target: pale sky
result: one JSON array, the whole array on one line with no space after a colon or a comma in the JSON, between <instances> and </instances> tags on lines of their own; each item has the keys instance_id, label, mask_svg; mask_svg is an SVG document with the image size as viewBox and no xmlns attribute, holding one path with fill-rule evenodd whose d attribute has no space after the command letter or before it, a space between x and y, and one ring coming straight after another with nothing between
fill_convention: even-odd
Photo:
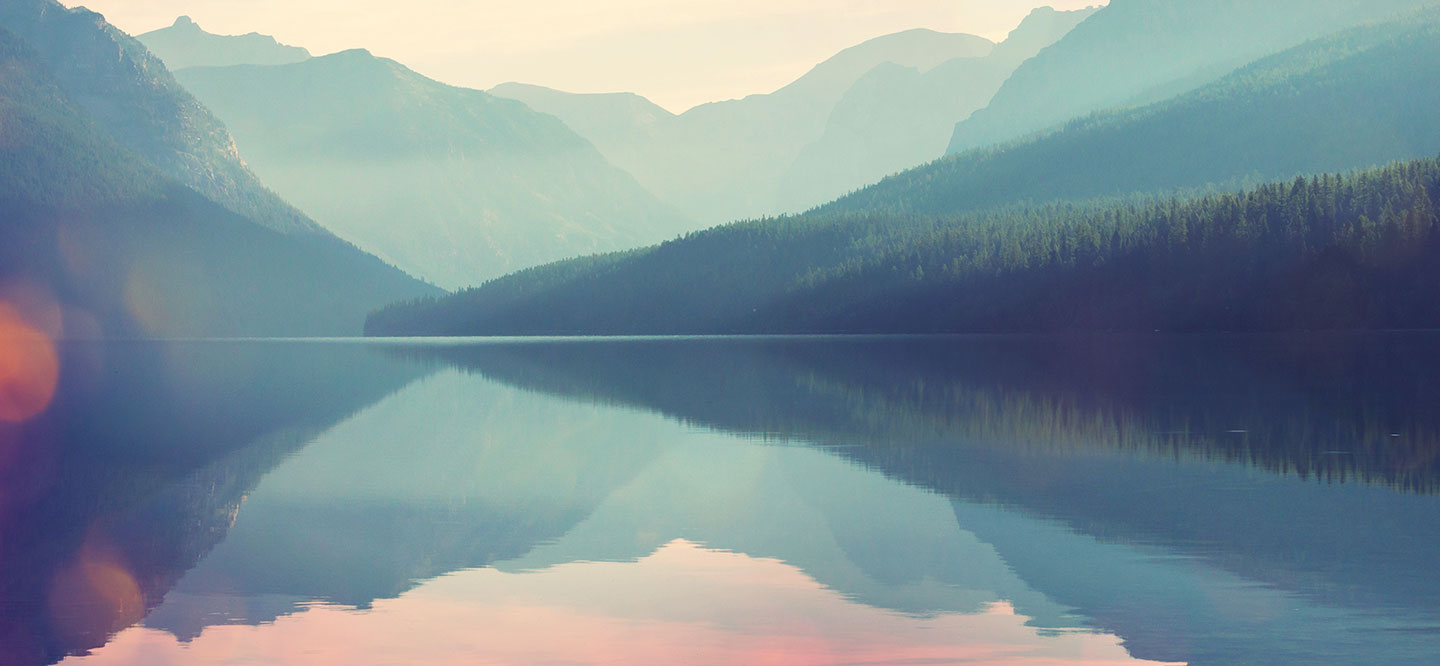
<instances>
[{"instance_id":1,"label":"pale sky","mask_svg":"<svg viewBox=\"0 0 1440 666\"><path fill-rule=\"evenodd\" d=\"M68 6L84 5L105 15L111 23L134 35L169 25L178 15L189 15L207 31L219 34L265 33L319 55L352 48L366 48L377 55L392 58L428 76L450 84L485 89L506 81L521 81L576 92L637 92L676 112L701 103L776 90L837 51L870 38L912 28L976 34L999 41L1034 7L1047 5L1066 10L1104 3L1108 0L665 0L60 0Z\"/></svg>"}]
</instances>

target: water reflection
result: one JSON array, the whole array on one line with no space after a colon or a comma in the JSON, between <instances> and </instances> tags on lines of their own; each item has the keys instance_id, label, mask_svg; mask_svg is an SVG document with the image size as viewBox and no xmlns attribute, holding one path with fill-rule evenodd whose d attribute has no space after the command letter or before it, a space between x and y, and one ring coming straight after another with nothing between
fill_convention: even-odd
<instances>
[{"instance_id":1,"label":"water reflection","mask_svg":"<svg viewBox=\"0 0 1440 666\"><path fill-rule=\"evenodd\" d=\"M212 627L183 645L169 632L132 630L82 663L210 664L231 663L295 663L297 654L307 663L358 664L362 663L651 664L774 664L779 665L984 663L999 666L1128 666L1142 663L1130 658L1114 637L1078 631L1040 633L1005 603L990 604L970 614L948 614L919 618L889 613L849 601L813 581L805 572L782 561L708 549L677 539L632 563L571 562L521 576L483 568L453 574L360 612L333 605L312 606L265 627Z\"/></svg>"},{"instance_id":2,"label":"water reflection","mask_svg":"<svg viewBox=\"0 0 1440 666\"><path fill-rule=\"evenodd\" d=\"M29 592L0 596L0 627L13 645L41 645L13 663L41 663L109 643L76 663L471 663L483 657L498 663L1077 663L1418 663L1440 648L1440 583L1427 556L1440 546L1435 464L1440 340L1427 336L1329 336L1297 338L1137 339L705 340L357 345L140 345L92 350L91 380L61 381L60 399L24 436L67 452L28 506L64 507L59 521L4 516L5 585ZM101 619L42 610L56 598L106 610Z\"/></svg>"},{"instance_id":3,"label":"water reflection","mask_svg":"<svg viewBox=\"0 0 1440 666\"><path fill-rule=\"evenodd\" d=\"M0 664L46 663L102 645L110 634L141 619L162 600L170 586L226 535L246 491L267 471L327 427L422 375L425 370L356 348L269 344L62 343L55 347L60 365L53 401L24 423L0 423L0 438L9 448L0 472Z\"/></svg>"}]
</instances>

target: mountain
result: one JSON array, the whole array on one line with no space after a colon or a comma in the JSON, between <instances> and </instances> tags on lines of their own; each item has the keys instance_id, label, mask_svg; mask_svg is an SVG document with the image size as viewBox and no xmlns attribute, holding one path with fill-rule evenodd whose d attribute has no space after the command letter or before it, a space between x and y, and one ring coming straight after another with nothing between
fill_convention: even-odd
<instances>
[{"instance_id":1,"label":"mountain","mask_svg":"<svg viewBox=\"0 0 1440 666\"><path fill-rule=\"evenodd\" d=\"M1197 330L1278 330L1432 328L1440 324L1440 161L1429 159L1343 177L1303 178L1232 195L1084 208L1072 204L1034 209L1016 209L943 219L887 213L832 214L728 225L643 251L536 269L442 299L391 306L371 316L365 328L370 335L691 334L928 333Z\"/></svg>"},{"instance_id":2,"label":"mountain","mask_svg":"<svg viewBox=\"0 0 1440 666\"><path fill-rule=\"evenodd\" d=\"M32 45L61 34L77 45L113 34L90 16L55 10L48 13L62 22L34 40L0 27L0 123L5 138L0 147L0 284L37 295L21 300L47 302L52 336L177 337L270 335L351 335L359 332L365 312L384 302L436 293L430 288L325 233L283 233L242 216L197 193L119 143L109 131L67 94L49 62ZM121 102L171 101L163 86L151 94L113 100L118 116L136 112ZM106 55L74 53L69 61L94 73L111 64ZM118 90L121 86L101 80L101 87ZM63 332L52 320L63 317Z\"/></svg>"},{"instance_id":3,"label":"mountain","mask_svg":"<svg viewBox=\"0 0 1440 666\"><path fill-rule=\"evenodd\" d=\"M498 95L515 95L537 110L559 118L591 140L612 161L635 176L642 185L695 220L710 224L776 212L782 179L802 149L824 135L830 112L852 86L869 72L886 63L927 71L955 58L974 58L989 54L995 47L990 41L970 35L914 30L876 38L838 53L792 83L772 93L702 105L678 115L657 112L653 104L629 97L627 105L618 105L614 96L576 95L508 84L491 91ZM602 118L614 119L609 123L597 123Z\"/></svg>"},{"instance_id":4,"label":"mountain","mask_svg":"<svg viewBox=\"0 0 1440 666\"><path fill-rule=\"evenodd\" d=\"M226 66L247 64L252 65L280 65L304 61L312 57L307 49L280 44L272 37L255 33L238 36L222 36L205 32L189 16L181 16L169 27L139 35L137 39L142 43L172 71L193 67Z\"/></svg>"},{"instance_id":5,"label":"mountain","mask_svg":"<svg viewBox=\"0 0 1440 666\"><path fill-rule=\"evenodd\" d=\"M658 140L657 129L675 121L676 115L640 95L629 93L575 94L537 86L512 82L499 85L487 92L498 97L520 101L533 109L559 118L571 129L596 146L609 161L630 170L649 159L646 147Z\"/></svg>"},{"instance_id":6,"label":"mountain","mask_svg":"<svg viewBox=\"0 0 1440 666\"><path fill-rule=\"evenodd\" d=\"M538 341L523 345L426 345L421 352L519 388L584 403L655 413L696 428L787 443L770 460L811 446L953 499L960 529L977 533L1003 555L1002 569L951 570L958 547L931 558L925 540L901 536L861 543L844 538L875 511L894 516L923 516L921 504L896 512L871 483L816 478L820 464L784 476L797 489L844 488L852 503L821 522L832 529L778 553L753 540L727 540L724 529L700 532L707 545L790 561L850 599L909 613L940 610L940 603L922 610L828 576L835 568L805 554L837 537L847 543L845 558L881 581L934 580L964 590L999 590L1036 628L1078 626L1055 615L1055 600L1084 614L1086 625L1119 634L1133 658L1196 664L1272 663L1324 663L1327 646L1373 641L1352 663L1369 663L1396 642L1351 619L1381 604L1420 619L1435 617L1432 547L1381 550L1386 566L1374 566L1375 545L1437 536L1414 525L1433 524L1440 423L1430 406L1440 393L1430 366L1437 348L1431 335L1310 334L1263 336L1132 336L785 339L766 338L618 340L580 344ZM674 509L675 499L628 492L562 538L519 561L524 571L567 560L623 560L629 534L652 535L655 523L612 521L614 509L633 506L652 518ZM754 494L710 501L684 525L701 531L714 510L730 515L765 485L723 483L740 452L733 459L688 466L716 472L684 484L687 493L740 485ZM1276 614L1258 597L1245 600L1260 613L1236 618L1237 589L1325 602ZM783 507L835 508L821 491L800 502L771 502L760 522L783 519ZM894 531L943 539L952 523L931 521L926 528ZM1161 631L1153 631L1154 611L1191 608ZM1106 559L1092 552L1122 544L1144 544L1130 556ZM1028 596L1004 584L1010 567L1022 567ZM1407 662L1422 652L1402 646L1388 660ZM1404 519L1372 521L1378 503ZM613 537L582 551L575 542L604 535ZM1278 631L1292 638L1283 649L1272 643ZM779 533L810 536L803 524ZM1177 565L1162 576L1156 561ZM1154 557L1157 546L1175 557Z\"/></svg>"},{"instance_id":7,"label":"mountain","mask_svg":"<svg viewBox=\"0 0 1440 666\"><path fill-rule=\"evenodd\" d=\"M952 153L1000 143L1055 126L1100 109L1158 101L1214 81L1243 64L1326 34L1431 4L1431 0L1129 0L1113 0L1052 47L1020 66L998 91L989 105L957 125L948 151Z\"/></svg>"},{"instance_id":8,"label":"mountain","mask_svg":"<svg viewBox=\"0 0 1440 666\"><path fill-rule=\"evenodd\" d=\"M688 223L608 162L592 146L554 118L535 112L518 102L434 82L392 61L358 49L287 65L192 68L177 74L185 86L226 122L255 172L330 230L407 271L443 287L458 288L525 267L575 255L618 250L660 241L690 228Z\"/></svg>"},{"instance_id":9,"label":"mountain","mask_svg":"<svg viewBox=\"0 0 1440 666\"><path fill-rule=\"evenodd\" d=\"M168 176L239 214L285 233L324 234L323 229L268 190L248 171L224 125L182 88L164 66L137 41L105 22L102 16L84 9L67 9L54 0L10 0L0 5L0 25L22 37L51 74L62 92L121 145Z\"/></svg>"},{"instance_id":10,"label":"mountain","mask_svg":"<svg viewBox=\"0 0 1440 666\"><path fill-rule=\"evenodd\" d=\"M1097 10L1091 9L1063 12L1044 7L1034 10L992 53L983 57L954 58L927 70L887 62L877 66L853 84L830 112L823 136L802 150L779 185L776 211L801 211L877 181L886 176L939 158L957 122L985 105L1018 65L1057 41Z\"/></svg>"},{"instance_id":11,"label":"mountain","mask_svg":"<svg viewBox=\"0 0 1440 666\"><path fill-rule=\"evenodd\" d=\"M559 264L511 276L442 301L391 308L372 316L366 327L371 333L560 333L914 332L992 330L1432 326L1440 319L1425 300L1434 271L1431 241L1437 186L1433 159L1348 177L1293 181L1297 174L1351 169L1440 151L1440 129L1430 116L1440 97L1440 14L1438 7L1393 21L1351 29L1256 62L1201 90L1147 108L1094 116L1048 136L954 157L897 176L804 216L732 224L649 249ZM1238 195L1146 200L1161 191L1265 178L1290 184L1263 186Z\"/></svg>"},{"instance_id":12,"label":"mountain","mask_svg":"<svg viewBox=\"0 0 1440 666\"><path fill-rule=\"evenodd\" d=\"M1251 63L1216 82L1170 100L1135 109L1098 113L1075 121L1050 134L951 157L889 179L825 208L852 211L899 208L916 213L945 214L1024 201L1038 202L1158 192L1183 188L1226 187L1290 178L1298 174L1342 171L1435 154L1440 148L1440 128L1426 110L1440 102L1440 9L1427 9L1396 20L1347 30Z\"/></svg>"},{"instance_id":13,"label":"mountain","mask_svg":"<svg viewBox=\"0 0 1440 666\"><path fill-rule=\"evenodd\" d=\"M267 341L154 342L68 342L61 346L59 379L51 407L32 421L0 423L0 433L15 446L12 459L0 472L8 499L0 509L0 554L6 563L0 574L0 665L48 664L98 648L167 599L178 579L225 539L248 492L275 467L325 431L428 373L424 368L384 357L369 346ZM135 596L101 594L73 577L78 563L98 552L123 564L136 585ZM65 580L67 595L56 595L56 580Z\"/></svg>"}]
</instances>

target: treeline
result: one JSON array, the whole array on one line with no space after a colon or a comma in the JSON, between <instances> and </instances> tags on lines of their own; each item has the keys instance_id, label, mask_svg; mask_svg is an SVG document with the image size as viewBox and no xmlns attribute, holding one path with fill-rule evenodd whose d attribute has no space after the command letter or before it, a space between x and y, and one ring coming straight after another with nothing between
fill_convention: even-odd
<instances>
[{"instance_id":1,"label":"treeline","mask_svg":"<svg viewBox=\"0 0 1440 666\"><path fill-rule=\"evenodd\" d=\"M1440 160L1426 159L1351 174L1308 177L1228 195L1023 207L943 218L895 213L836 213L740 223L702 232L650 249L532 269L447 298L392 306L370 316L366 331L373 335L636 334L995 332L1083 330L1270 330L1440 327L1440 236L1436 235L1440 195Z\"/></svg>"}]
</instances>

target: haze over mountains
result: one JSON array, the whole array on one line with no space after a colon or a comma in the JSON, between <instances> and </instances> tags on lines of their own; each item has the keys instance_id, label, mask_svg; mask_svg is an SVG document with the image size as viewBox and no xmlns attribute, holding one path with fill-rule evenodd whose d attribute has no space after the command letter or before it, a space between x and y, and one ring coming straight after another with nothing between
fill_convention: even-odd
<instances>
[{"instance_id":1,"label":"haze over mountains","mask_svg":"<svg viewBox=\"0 0 1440 666\"><path fill-rule=\"evenodd\" d=\"M1405 11L1432 4L1431 0L1187 0L1181 3L1150 0L1114 0L1054 46L1019 67L995 95L989 105L958 125L948 151L953 153L1008 141L1101 109L1160 101L1213 81L1247 62L1344 28L1394 16Z\"/></svg>"},{"instance_id":2,"label":"haze over mountains","mask_svg":"<svg viewBox=\"0 0 1440 666\"><path fill-rule=\"evenodd\" d=\"M630 176L608 163L591 145L555 119L533 111L517 102L432 81L393 61L355 50L283 65L189 68L176 74L186 87L228 124L251 167L284 197L306 210L331 231L411 273L448 289L467 287L521 268L582 254L613 251L658 242L690 229L690 223L642 189ZM194 29L185 48L202 51L216 38Z\"/></svg>"},{"instance_id":3,"label":"haze over mountains","mask_svg":"<svg viewBox=\"0 0 1440 666\"><path fill-rule=\"evenodd\" d=\"M867 281L891 284L883 266L947 294L926 267L954 277L1003 255L1002 266L1045 266L1085 245L1099 218L1119 220L1111 242L1094 256L1118 257L1116 239L1145 239L1166 205L1211 215L1231 204L1215 200L1148 203L1113 199L1229 189L1436 155L1440 132L1429 111L1440 105L1440 9L1413 10L1434 0L1276 0L1125 0L1073 13L1037 8L1000 45L969 35L912 29L848 48L778 91L671 113L635 94L577 95L514 83L485 92L447 86L361 49L318 57L261 35L213 36L185 17L143 39L180 71L173 76L157 56L95 15L46 0L17 0L0 7L0 27L9 30L3 111L12 121L0 191L11 204L4 275L41 283L71 305L94 312L102 328L136 335L343 331L380 304L433 292L383 262L450 290L496 282L422 311L449 323L488 321L489 332L598 332L623 319L625 332L695 332L686 313L706 317L705 331L746 330L783 306L809 312L787 327L831 326ZM1418 162L1403 173L1378 172L1343 182L1419 215L1413 224L1320 187L1314 197L1349 207L1359 231L1338 234L1311 210L1293 219L1323 231L1313 240L1365 254L1373 230L1427 228L1424 197L1383 189L1425 182ZM710 224L814 206L810 214L695 232ZM404 308L385 313L386 330L427 331L404 323ZM1323 247L1276 240L1303 259ZM1268 202L1289 200L1263 187L1245 196ZM962 255L936 264L937 248ZM939 159L947 143L965 152ZM462 314L480 302L488 315ZM1231 222L1201 218L1194 228ZM684 235L658 249L635 249ZM523 317L497 324L497 312Z\"/></svg>"},{"instance_id":4,"label":"haze over mountains","mask_svg":"<svg viewBox=\"0 0 1440 666\"><path fill-rule=\"evenodd\" d=\"M334 237L260 185L240 159L225 128L176 83L165 68L138 43L86 10L68 10L52 0L14 0L0 8L0 49L5 74L0 79L0 199L5 213L0 221L0 285L30 294L51 333L75 336L338 335L357 333L366 311L388 301L435 292Z\"/></svg>"},{"instance_id":5,"label":"haze over mountains","mask_svg":"<svg viewBox=\"0 0 1440 666\"><path fill-rule=\"evenodd\" d=\"M1359 168L1440 153L1440 129L1431 112L1440 99L1440 7L1353 28L1260 60L1190 94L1142 108L1097 114L1052 134L938 161L884 181L805 216L724 226L657 248L535 269L440 302L387 310L371 318L371 331L471 333L584 333L933 332L1100 329L1428 326L1437 315L1427 304L1438 238L1435 161L1426 160L1342 179L1306 179L1226 197L1146 201L1129 198L1086 202L1103 196L1146 195Z\"/></svg>"},{"instance_id":6,"label":"haze over mountains","mask_svg":"<svg viewBox=\"0 0 1440 666\"><path fill-rule=\"evenodd\" d=\"M796 81L772 93L702 105L674 116L638 99L608 95L575 95L509 83L491 90L494 94L516 98L543 112L553 114L587 136L612 161L635 176L647 189L699 222L712 224L777 212L781 183L801 150L824 135L831 110L857 81L877 67L887 63L927 71L956 58L980 58L995 49L990 41L971 35L914 30L873 39L837 54Z\"/></svg>"},{"instance_id":7,"label":"haze over mountains","mask_svg":"<svg viewBox=\"0 0 1440 666\"><path fill-rule=\"evenodd\" d=\"M1035 10L1002 42L983 58L955 58L928 69L884 62L856 81L830 112L823 136L803 149L780 182L774 212L800 212L887 176L938 158L937 150L953 132L954 122L985 106L1018 65L1058 41L1097 10L1091 9L1063 12L1044 7Z\"/></svg>"},{"instance_id":8,"label":"haze over mountains","mask_svg":"<svg viewBox=\"0 0 1440 666\"><path fill-rule=\"evenodd\" d=\"M1309 174L1336 172L1435 155L1440 149L1440 126L1429 111L1440 99L1440 12L1433 8L1396 20L1346 30L1253 62L1210 84L1172 99L1132 109L1104 111L1079 119L1053 132L995 148L958 155L909 171L826 206L822 210L860 211L903 207L912 212L944 214L1008 204L1175 191L1183 188L1230 187Z\"/></svg>"}]
</instances>

